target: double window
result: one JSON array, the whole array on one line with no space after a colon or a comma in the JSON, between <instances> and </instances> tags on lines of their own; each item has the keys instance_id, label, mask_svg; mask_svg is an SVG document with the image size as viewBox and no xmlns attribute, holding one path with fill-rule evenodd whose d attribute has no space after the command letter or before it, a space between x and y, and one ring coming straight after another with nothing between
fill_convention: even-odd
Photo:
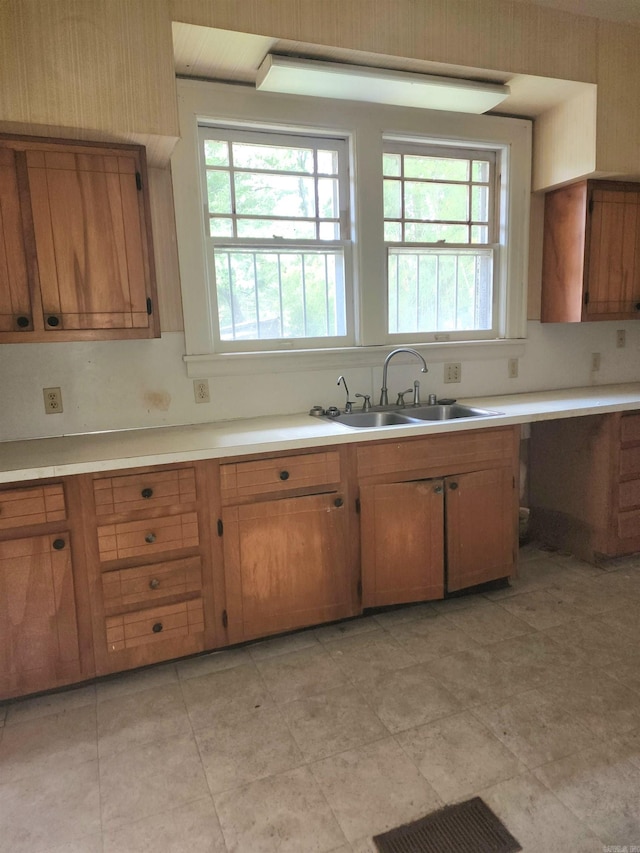
<instances>
[{"instance_id":1,"label":"double window","mask_svg":"<svg viewBox=\"0 0 640 853\"><path fill-rule=\"evenodd\" d=\"M530 197L531 123L524 120L490 116L473 116L290 96L285 98L219 84L180 80L181 140L172 159L188 369L194 373L251 370L263 364L320 366L324 364L377 363L376 346L497 341L525 335L528 221ZM230 357L253 352L254 359Z\"/></svg>"}]
</instances>

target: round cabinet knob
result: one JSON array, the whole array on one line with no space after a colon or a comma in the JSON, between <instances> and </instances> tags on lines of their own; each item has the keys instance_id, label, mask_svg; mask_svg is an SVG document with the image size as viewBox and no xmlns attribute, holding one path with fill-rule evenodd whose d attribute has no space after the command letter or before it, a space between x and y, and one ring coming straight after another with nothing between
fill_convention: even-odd
<instances>
[{"instance_id":1,"label":"round cabinet knob","mask_svg":"<svg viewBox=\"0 0 640 853\"><path fill-rule=\"evenodd\" d=\"M458 488L458 484L457 482L453 482L449 484L450 491L451 490L455 490Z\"/></svg>"},{"instance_id":2,"label":"round cabinet knob","mask_svg":"<svg viewBox=\"0 0 640 853\"><path fill-rule=\"evenodd\" d=\"M334 500L334 506L338 508L342 507L344 503L343 499L339 497Z\"/></svg>"},{"instance_id":3,"label":"round cabinet knob","mask_svg":"<svg viewBox=\"0 0 640 853\"><path fill-rule=\"evenodd\" d=\"M55 539L52 544L52 547L56 550L63 550L65 547L66 543L64 539Z\"/></svg>"},{"instance_id":4,"label":"round cabinet knob","mask_svg":"<svg viewBox=\"0 0 640 853\"><path fill-rule=\"evenodd\" d=\"M153 624L152 629L153 633L158 633L162 632L163 628L163 624L160 622Z\"/></svg>"},{"instance_id":5,"label":"round cabinet knob","mask_svg":"<svg viewBox=\"0 0 640 853\"><path fill-rule=\"evenodd\" d=\"M438 485L434 487L433 491L437 494L441 494L443 493L443 489L442 485Z\"/></svg>"},{"instance_id":6,"label":"round cabinet knob","mask_svg":"<svg viewBox=\"0 0 640 853\"><path fill-rule=\"evenodd\" d=\"M29 327L30 323L30 318L26 316L19 316L16 320L17 326L22 329Z\"/></svg>"},{"instance_id":7,"label":"round cabinet knob","mask_svg":"<svg viewBox=\"0 0 640 853\"><path fill-rule=\"evenodd\" d=\"M57 316L53 315L51 315L47 317L46 321L48 326L54 328L60 325L60 320Z\"/></svg>"},{"instance_id":8,"label":"round cabinet knob","mask_svg":"<svg viewBox=\"0 0 640 853\"><path fill-rule=\"evenodd\" d=\"M638 302L634 304L635 310L640 311L640 302Z\"/></svg>"},{"instance_id":9,"label":"round cabinet knob","mask_svg":"<svg viewBox=\"0 0 640 853\"><path fill-rule=\"evenodd\" d=\"M150 589L155 590L157 590L160 586L160 581L156 578L154 578L150 580L149 585Z\"/></svg>"},{"instance_id":10,"label":"round cabinet knob","mask_svg":"<svg viewBox=\"0 0 640 853\"><path fill-rule=\"evenodd\" d=\"M149 544L153 544L156 540L156 536L152 531L145 536L145 542Z\"/></svg>"},{"instance_id":11,"label":"round cabinet knob","mask_svg":"<svg viewBox=\"0 0 640 853\"><path fill-rule=\"evenodd\" d=\"M280 472L279 476L282 481L285 481L289 479L289 472L285 470L284 470Z\"/></svg>"},{"instance_id":12,"label":"round cabinet knob","mask_svg":"<svg viewBox=\"0 0 640 853\"><path fill-rule=\"evenodd\" d=\"M151 488L143 488L141 492L141 494L142 498L147 499L152 497L153 493L153 489Z\"/></svg>"}]
</instances>

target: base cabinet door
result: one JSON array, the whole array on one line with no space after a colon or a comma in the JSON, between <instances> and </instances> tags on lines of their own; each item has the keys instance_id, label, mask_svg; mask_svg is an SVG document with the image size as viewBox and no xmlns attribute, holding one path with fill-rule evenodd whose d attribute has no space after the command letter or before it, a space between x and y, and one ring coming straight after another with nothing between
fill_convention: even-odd
<instances>
[{"instance_id":1,"label":"base cabinet door","mask_svg":"<svg viewBox=\"0 0 640 853\"><path fill-rule=\"evenodd\" d=\"M444 489L442 480L425 480L414 482L362 486L360 493L361 511L362 587L363 608L442 598L444 593Z\"/></svg>"},{"instance_id":2,"label":"base cabinet door","mask_svg":"<svg viewBox=\"0 0 640 853\"><path fill-rule=\"evenodd\" d=\"M7 540L0 543L0 694L0 699L48 689L80 680L81 674L79 642L69 533L57 533Z\"/></svg>"},{"instance_id":3,"label":"base cabinet door","mask_svg":"<svg viewBox=\"0 0 640 853\"><path fill-rule=\"evenodd\" d=\"M347 528L347 511L342 498L334 493L269 501L225 508L222 516L229 641L235 642L294 629L298 627L335 620L352 615L349 584Z\"/></svg>"},{"instance_id":4,"label":"base cabinet door","mask_svg":"<svg viewBox=\"0 0 640 853\"><path fill-rule=\"evenodd\" d=\"M447 591L451 592L508 576L513 573L515 558L515 544L514 485L511 469L498 468L468 473L445 479L446 512Z\"/></svg>"}]
</instances>

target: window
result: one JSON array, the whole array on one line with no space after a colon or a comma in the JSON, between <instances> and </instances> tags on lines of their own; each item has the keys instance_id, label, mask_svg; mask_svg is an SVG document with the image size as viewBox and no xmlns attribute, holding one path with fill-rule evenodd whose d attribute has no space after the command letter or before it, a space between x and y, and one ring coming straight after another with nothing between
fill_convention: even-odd
<instances>
[{"instance_id":1,"label":"window","mask_svg":"<svg viewBox=\"0 0 640 853\"><path fill-rule=\"evenodd\" d=\"M531 121L500 116L470 115L265 93L242 87L192 80L178 80L181 138L171 159L180 265L187 369L190 376L335 369L341 372L353 366L379 366L382 346L447 344L446 357L452 359L452 344L466 345L471 357L500 358L508 341L526 336L531 150ZM444 349L425 357L443 360Z\"/></svg>"},{"instance_id":2,"label":"window","mask_svg":"<svg viewBox=\"0 0 640 853\"><path fill-rule=\"evenodd\" d=\"M480 150L385 142L383 157L384 238L387 249L388 300L388 334L444 332L487 333L494 338L497 334L494 298L497 292L494 286L495 255L498 249L496 233L496 152Z\"/></svg>"},{"instance_id":3,"label":"window","mask_svg":"<svg viewBox=\"0 0 640 853\"><path fill-rule=\"evenodd\" d=\"M286 346L311 347L317 343L348 344L346 266L348 251L348 203L347 150L345 140L202 126L200 132L210 284L214 285L213 300L217 309L216 338L219 350L276 349Z\"/></svg>"}]
</instances>

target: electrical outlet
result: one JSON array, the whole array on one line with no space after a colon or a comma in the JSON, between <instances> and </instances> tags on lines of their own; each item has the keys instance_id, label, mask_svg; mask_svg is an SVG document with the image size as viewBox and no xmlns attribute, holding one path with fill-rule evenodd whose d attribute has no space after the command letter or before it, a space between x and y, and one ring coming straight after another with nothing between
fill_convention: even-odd
<instances>
[{"instance_id":1,"label":"electrical outlet","mask_svg":"<svg viewBox=\"0 0 640 853\"><path fill-rule=\"evenodd\" d=\"M518 378L518 372L519 366L517 358L510 358L508 361L508 378Z\"/></svg>"},{"instance_id":2,"label":"electrical outlet","mask_svg":"<svg viewBox=\"0 0 640 853\"><path fill-rule=\"evenodd\" d=\"M210 403L210 398L208 381L205 378L200 380L193 380L195 403Z\"/></svg>"},{"instance_id":3,"label":"electrical outlet","mask_svg":"<svg viewBox=\"0 0 640 853\"><path fill-rule=\"evenodd\" d=\"M601 354L598 352L596 352L591 354L591 368L592 372L599 371L601 366Z\"/></svg>"},{"instance_id":4,"label":"electrical outlet","mask_svg":"<svg viewBox=\"0 0 640 853\"><path fill-rule=\"evenodd\" d=\"M457 383L461 382L461 363L444 363L444 383Z\"/></svg>"},{"instance_id":5,"label":"electrical outlet","mask_svg":"<svg viewBox=\"0 0 640 853\"><path fill-rule=\"evenodd\" d=\"M626 345L626 332L623 328L616 331L616 344L617 348L624 348Z\"/></svg>"},{"instance_id":6,"label":"electrical outlet","mask_svg":"<svg viewBox=\"0 0 640 853\"><path fill-rule=\"evenodd\" d=\"M45 414L50 414L63 413L63 408L61 390L58 386L51 388L43 388Z\"/></svg>"}]
</instances>

